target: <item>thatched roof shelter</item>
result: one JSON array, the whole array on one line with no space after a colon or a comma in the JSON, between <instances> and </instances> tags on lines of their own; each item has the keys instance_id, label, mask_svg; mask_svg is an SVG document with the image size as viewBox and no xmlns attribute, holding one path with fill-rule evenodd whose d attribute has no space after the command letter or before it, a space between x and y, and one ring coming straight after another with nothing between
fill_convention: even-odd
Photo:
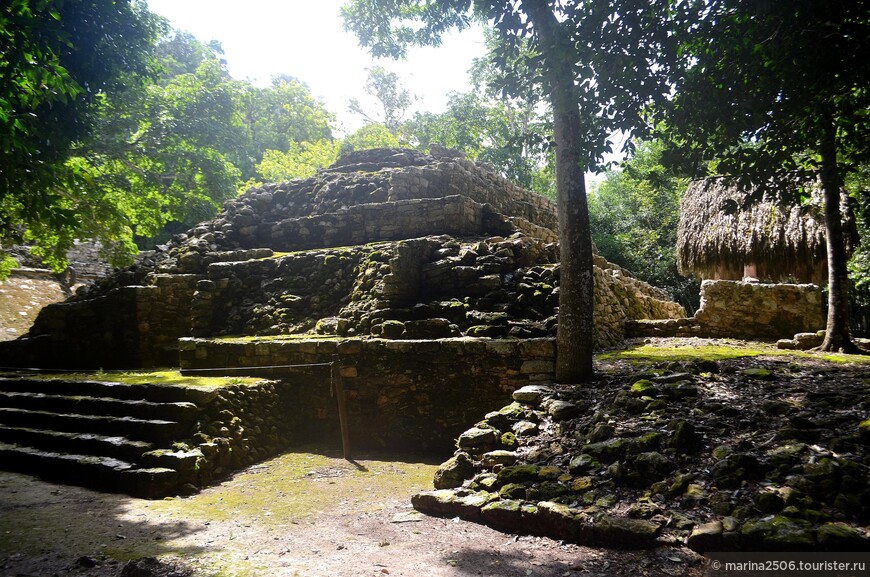
<instances>
[{"instance_id":1,"label":"thatched roof shelter","mask_svg":"<svg viewBox=\"0 0 870 577\"><path fill-rule=\"evenodd\" d=\"M748 275L769 282L792 281L825 284L827 277L827 254L820 186L813 181L802 185L813 192L810 206L796 206L794 200L785 203L782 198L795 198L800 182L790 178L788 184L793 190L783 190L782 185L763 189L742 184L736 179L718 177L692 181L682 200L677 246L678 268L682 274L694 273L704 279L740 280ZM847 253L851 254L857 236L854 219L848 217L844 221ZM843 214L852 215L847 209Z\"/></svg>"}]
</instances>

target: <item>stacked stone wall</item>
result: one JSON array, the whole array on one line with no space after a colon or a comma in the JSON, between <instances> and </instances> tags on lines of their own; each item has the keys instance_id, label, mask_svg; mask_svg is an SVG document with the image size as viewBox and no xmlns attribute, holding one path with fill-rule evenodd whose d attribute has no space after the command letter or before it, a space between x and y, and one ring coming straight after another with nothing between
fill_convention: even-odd
<instances>
[{"instance_id":1,"label":"stacked stone wall","mask_svg":"<svg viewBox=\"0 0 870 577\"><path fill-rule=\"evenodd\" d=\"M701 286L701 305L694 317L651 321L626 321L626 334L630 337L656 336L660 337L679 336L726 337L765 340L789 339L798 333L815 332L825 327L823 296L819 286L811 284L769 284L750 282L704 280Z\"/></svg>"},{"instance_id":2,"label":"stacked stone wall","mask_svg":"<svg viewBox=\"0 0 870 577\"><path fill-rule=\"evenodd\" d=\"M219 217L201 224L123 270L81 292L63 305L46 309L24 341L0 349L0 361L18 363L25 358L75 368L134 368L174 364L174 343L181 336L320 334L342 337L365 335L399 339L429 339L462 336L529 339L556 335L559 282L556 212L550 200L514 186L488 168L451 155L432 156L406 150L376 150L353 153L311 179L256 187L227 203ZM621 341L626 318L679 316L685 313L663 295L600 259L596 273L596 346L608 347Z\"/></svg>"},{"instance_id":3,"label":"stacked stone wall","mask_svg":"<svg viewBox=\"0 0 870 577\"><path fill-rule=\"evenodd\" d=\"M56 303L43 309L24 340L6 342L0 352L0 364L8 366L29 366L60 369L112 369L169 366L177 365L177 338L189 335L191 302L198 277L194 275L158 275L151 286L127 286L116 288L94 299Z\"/></svg>"},{"instance_id":4,"label":"stacked stone wall","mask_svg":"<svg viewBox=\"0 0 870 577\"><path fill-rule=\"evenodd\" d=\"M669 299L662 291L644 282L627 275L619 268L607 268L605 263L594 266L595 300L594 304L595 334L595 345L600 348L616 345L624 340L626 321L644 319L677 319L686 316L685 308Z\"/></svg>"},{"instance_id":5,"label":"stacked stone wall","mask_svg":"<svg viewBox=\"0 0 870 577\"><path fill-rule=\"evenodd\" d=\"M244 367L233 370L233 374L280 378L284 383L282 391L292 399L293 414L286 417L296 422L298 432L306 438L316 437L339 438L337 403L331 388L330 367L301 365L323 365L335 361L346 395L352 443L359 447L450 450L453 441L468 423L480 420L492 407L509 401L513 391L522 386L551 379L554 371L555 344L553 339L501 340L465 338L423 341L419 340L354 339L222 340L189 338L181 341L180 359L183 373L211 368Z\"/></svg>"},{"instance_id":6,"label":"stacked stone wall","mask_svg":"<svg viewBox=\"0 0 870 577\"><path fill-rule=\"evenodd\" d=\"M257 384L232 385L219 388L205 400L201 394L194 400L201 410L195 433L189 443L191 449L199 449L204 456L197 473L199 486L205 486L217 478L230 472L278 454L286 449L295 440L294 431L298 426L288 416L294 411L294 400L284 384L276 381L263 381Z\"/></svg>"},{"instance_id":7,"label":"stacked stone wall","mask_svg":"<svg viewBox=\"0 0 870 577\"><path fill-rule=\"evenodd\" d=\"M191 324L194 336L249 335L299 333L312 330L317 319L336 315L348 301L355 278L355 271L361 259L373 249L365 247L352 247L342 250L317 250L276 257L238 262L214 263L208 267L208 278L198 282L193 296Z\"/></svg>"},{"instance_id":8,"label":"stacked stone wall","mask_svg":"<svg viewBox=\"0 0 870 577\"><path fill-rule=\"evenodd\" d=\"M702 282L701 293L701 306L695 317L704 332L711 336L747 338L773 340L792 336L796 333L811 332L824 328L823 301L820 287L812 284L769 284L732 281L707 281Z\"/></svg>"},{"instance_id":9,"label":"stacked stone wall","mask_svg":"<svg viewBox=\"0 0 870 577\"><path fill-rule=\"evenodd\" d=\"M489 206L479 204L464 196L454 195L436 199L425 198L377 204L355 205L334 213L262 223L250 229L250 234L240 235L240 242L247 247L267 246L277 251L293 251L320 248L359 245L379 241L404 239L433 234L450 234L458 236L475 236L493 234L509 234L514 231L512 224Z\"/></svg>"},{"instance_id":10,"label":"stacked stone wall","mask_svg":"<svg viewBox=\"0 0 870 577\"><path fill-rule=\"evenodd\" d=\"M393 172L390 179L389 200L436 198L449 195L463 195L479 203L492 205L500 213L524 219L538 226L547 228L553 231L558 230L555 206L550 199L518 187L496 173L465 159L456 159L449 161L444 161L425 166L412 166L401 172Z\"/></svg>"}]
</instances>

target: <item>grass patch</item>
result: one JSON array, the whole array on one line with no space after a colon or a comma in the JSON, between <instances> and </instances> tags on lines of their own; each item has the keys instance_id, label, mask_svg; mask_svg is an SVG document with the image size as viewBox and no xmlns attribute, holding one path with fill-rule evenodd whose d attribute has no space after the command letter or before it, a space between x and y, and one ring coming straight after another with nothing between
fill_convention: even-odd
<instances>
[{"instance_id":1,"label":"grass patch","mask_svg":"<svg viewBox=\"0 0 870 577\"><path fill-rule=\"evenodd\" d=\"M622 350L609 351L596 356L600 361L617 360L626 360L638 363L653 363L671 361L696 361L709 360L716 361L750 357L770 356L813 359L838 364L870 364L870 355L854 355L813 351L799 351L778 349L771 345L756 342L749 344L691 344L670 346L650 345L646 344Z\"/></svg>"},{"instance_id":2,"label":"grass patch","mask_svg":"<svg viewBox=\"0 0 870 577\"><path fill-rule=\"evenodd\" d=\"M335 335L308 333L299 333L297 334L265 335L233 336L219 337L206 340L219 343L247 343L270 342L279 342L309 340L345 340L347 337L339 337Z\"/></svg>"},{"instance_id":3,"label":"grass patch","mask_svg":"<svg viewBox=\"0 0 870 577\"><path fill-rule=\"evenodd\" d=\"M353 462L317 453L290 452L236 475L232 480L190 498L169 500L153 503L152 507L173 515L182 515L186 518L219 521L243 519L254 521L261 525L285 525L334 508L338 504L353 511L374 511L383 508L383 502L397 495L410 495L417 491L430 489L436 465L367 459Z\"/></svg>"},{"instance_id":4,"label":"grass patch","mask_svg":"<svg viewBox=\"0 0 870 577\"><path fill-rule=\"evenodd\" d=\"M855 355L838 353L818 352L806 352L800 355L824 360L828 362L839 364L866 364L870 365L870 355Z\"/></svg>"},{"instance_id":5,"label":"grass patch","mask_svg":"<svg viewBox=\"0 0 870 577\"><path fill-rule=\"evenodd\" d=\"M777 354L777 350L770 347L759 346L697 345L671 346L667 347L652 345L642 345L633 348L603 353L597 356L598 360L627 360L635 362L657 362L670 361L721 360Z\"/></svg>"},{"instance_id":6,"label":"grass patch","mask_svg":"<svg viewBox=\"0 0 870 577\"><path fill-rule=\"evenodd\" d=\"M179 369L163 369L152 371L104 371L73 373L62 373L32 376L33 379L50 380L91 380L115 382L136 385L158 385L205 388L217 388L235 385L250 386L262 382L262 378L221 376L217 377L195 376L182 376Z\"/></svg>"}]
</instances>

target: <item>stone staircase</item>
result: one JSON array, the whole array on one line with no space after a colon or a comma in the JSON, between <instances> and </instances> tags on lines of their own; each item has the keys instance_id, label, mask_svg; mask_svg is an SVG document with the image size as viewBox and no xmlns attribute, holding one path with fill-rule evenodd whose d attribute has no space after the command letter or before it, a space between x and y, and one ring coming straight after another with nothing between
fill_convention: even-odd
<instances>
[{"instance_id":1,"label":"stone staircase","mask_svg":"<svg viewBox=\"0 0 870 577\"><path fill-rule=\"evenodd\" d=\"M0 380L0 469L36 475L50 481L83 486L103 491L122 492L138 497L157 498L176 493L186 484L195 482L201 451L173 451L173 442L191 438L200 409L191 399L191 391L182 388L153 385L136 385L97 381L47 380L4 375Z\"/></svg>"}]
</instances>

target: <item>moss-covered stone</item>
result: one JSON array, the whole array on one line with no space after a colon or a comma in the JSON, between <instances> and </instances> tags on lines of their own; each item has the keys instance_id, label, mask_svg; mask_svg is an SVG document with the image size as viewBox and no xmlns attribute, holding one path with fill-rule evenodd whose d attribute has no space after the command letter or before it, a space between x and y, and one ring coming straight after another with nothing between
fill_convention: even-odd
<instances>
[{"instance_id":1,"label":"moss-covered stone","mask_svg":"<svg viewBox=\"0 0 870 577\"><path fill-rule=\"evenodd\" d=\"M457 448L467 450L479 450L488 447L493 447L496 442L496 431L488 427L473 427L460 435L457 441Z\"/></svg>"},{"instance_id":2,"label":"moss-covered stone","mask_svg":"<svg viewBox=\"0 0 870 577\"><path fill-rule=\"evenodd\" d=\"M753 499L755 506L759 512L764 514L779 513L785 507L785 502L783 498L775 492L767 491L763 491L755 495Z\"/></svg>"},{"instance_id":3,"label":"moss-covered stone","mask_svg":"<svg viewBox=\"0 0 870 577\"><path fill-rule=\"evenodd\" d=\"M870 547L870 537L862 530L840 523L827 522L818 527L817 532L817 538L820 548L826 551L867 551Z\"/></svg>"},{"instance_id":4,"label":"moss-covered stone","mask_svg":"<svg viewBox=\"0 0 870 577\"><path fill-rule=\"evenodd\" d=\"M711 472L718 486L725 488L734 488L738 487L745 481L756 479L760 472L760 464L755 456L747 453L736 453L726 457L718 462L711 468Z\"/></svg>"},{"instance_id":5,"label":"moss-covered stone","mask_svg":"<svg viewBox=\"0 0 870 577\"><path fill-rule=\"evenodd\" d=\"M516 435L512 432L505 432L499 437L499 441L502 446L510 448L515 447L517 443Z\"/></svg>"},{"instance_id":6,"label":"moss-covered stone","mask_svg":"<svg viewBox=\"0 0 870 577\"><path fill-rule=\"evenodd\" d=\"M549 481L559 479L563 474L562 470L558 466L548 465L546 466L542 466L539 470L539 479L543 481Z\"/></svg>"},{"instance_id":7,"label":"moss-covered stone","mask_svg":"<svg viewBox=\"0 0 870 577\"><path fill-rule=\"evenodd\" d=\"M797 551L813 549L815 542L812 524L807 521L776 515L778 516L747 521L740 530L744 545L748 549L767 551Z\"/></svg>"},{"instance_id":8,"label":"moss-covered stone","mask_svg":"<svg viewBox=\"0 0 870 577\"><path fill-rule=\"evenodd\" d=\"M533 465L517 465L504 467L497 474L497 480L499 487L511 483L532 483L539 479L540 468Z\"/></svg>"},{"instance_id":9,"label":"moss-covered stone","mask_svg":"<svg viewBox=\"0 0 870 577\"><path fill-rule=\"evenodd\" d=\"M498 492L499 496L503 499L525 499L526 497L527 486L525 484L515 483L508 483L501 487Z\"/></svg>"},{"instance_id":10,"label":"moss-covered stone","mask_svg":"<svg viewBox=\"0 0 870 577\"><path fill-rule=\"evenodd\" d=\"M757 380L769 381L775 379L775 374L769 370L764 368L748 368L741 371L741 374L746 377Z\"/></svg>"},{"instance_id":11,"label":"moss-covered stone","mask_svg":"<svg viewBox=\"0 0 870 577\"><path fill-rule=\"evenodd\" d=\"M647 379L642 379L637 381L631 386L630 390L632 394L639 397L646 396L654 397L657 392L655 384L651 381Z\"/></svg>"},{"instance_id":12,"label":"moss-covered stone","mask_svg":"<svg viewBox=\"0 0 870 577\"><path fill-rule=\"evenodd\" d=\"M552 500L567 494L570 491L568 487L556 481L545 481L534 485L527 490L526 499L537 501L542 500Z\"/></svg>"},{"instance_id":13,"label":"moss-covered stone","mask_svg":"<svg viewBox=\"0 0 870 577\"><path fill-rule=\"evenodd\" d=\"M502 431L506 431L511 429L512 425L522 419L525 414L525 410L520 403L514 402L496 411L490 412L485 417L486 423L491 426Z\"/></svg>"},{"instance_id":14,"label":"moss-covered stone","mask_svg":"<svg viewBox=\"0 0 870 577\"><path fill-rule=\"evenodd\" d=\"M601 463L593 456L584 453L576 456L571 459L569 463L569 471L573 474L580 475L597 470L601 467Z\"/></svg>"},{"instance_id":15,"label":"moss-covered stone","mask_svg":"<svg viewBox=\"0 0 870 577\"><path fill-rule=\"evenodd\" d=\"M497 528L519 532L522 525L523 506L524 502L520 500L510 499L503 499L496 501L492 501L481 508L480 512L481 518L485 524Z\"/></svg>"},{"instance_id":16,"label":"moss-covered stone","mask_svg":"<svg viewBox=\"0 0 870 577\"><path fill-rule=\"evenodd\" d=\"M599 544L619 548L645 548L653 546L661 529L661 524L652 521L607 515L602 515L596 519L593 529L594 541Z\"/></svg>"},{"instance_id":17,"label":"moss-covered stone","mask_svg":"<svg viewBox=\"0 0 870 577\"><path fill-rule=\"evenodd\" d=\"M576 493L582 493L592 488L594 484L593 478L589 476L584 476L574 479L571 483L571 490Z\"/></svg>"},{"instance_id":18,"label":"moss-covered stone","mask_svg":"<svg viewBox=\"0 0 870 577\"><path fill-rule=\"evenodd\" d=\"M528 514L525 520L530 531L538 534L547 535L557 539L562 539L570 542L583 544L592 542L592 526L586 516L563 504L547 501L537 502L537 514L533 516Z\"/></svg>"},{"instance_id":19,"label":"moss-covered stone","mask_svg":"<svg viewBox=\"0 0 870 577\"><path fill-rule=\"evenodd\" d=\"M652 451L641 453L630 461L627 467L631 482L644 486L648 486L652 483L663 479L670 473L674 466L673 461L660 453Z\"/></svg>"},{"instance_id":20,"label":"moss-covered stone","mask_svg":"<svg viewBox=\"0 0 870 577\"><path fill-rule=\"evenodd\" d=\"M475 474L474 465L469 455L464 452L459 452L441 465L436 472L434 476L434 485L435 489L449 489L461 486L465 480L469 479Z\"/></svg>"},{"instance_id":21,"label":"moss-covered stone","mask_svg":"<svg viewBox=\"0 0 870 577\"><path fill-rule=\"evenodd\" d=\"M695 426L690 422L680 419L669 424L669 428L673 431L671 437L667 442L667 446L673 449L679 453L688 454L694 453L700 449L702 444L701 438L698 434Z\"/></svg>"}]
</instances>

